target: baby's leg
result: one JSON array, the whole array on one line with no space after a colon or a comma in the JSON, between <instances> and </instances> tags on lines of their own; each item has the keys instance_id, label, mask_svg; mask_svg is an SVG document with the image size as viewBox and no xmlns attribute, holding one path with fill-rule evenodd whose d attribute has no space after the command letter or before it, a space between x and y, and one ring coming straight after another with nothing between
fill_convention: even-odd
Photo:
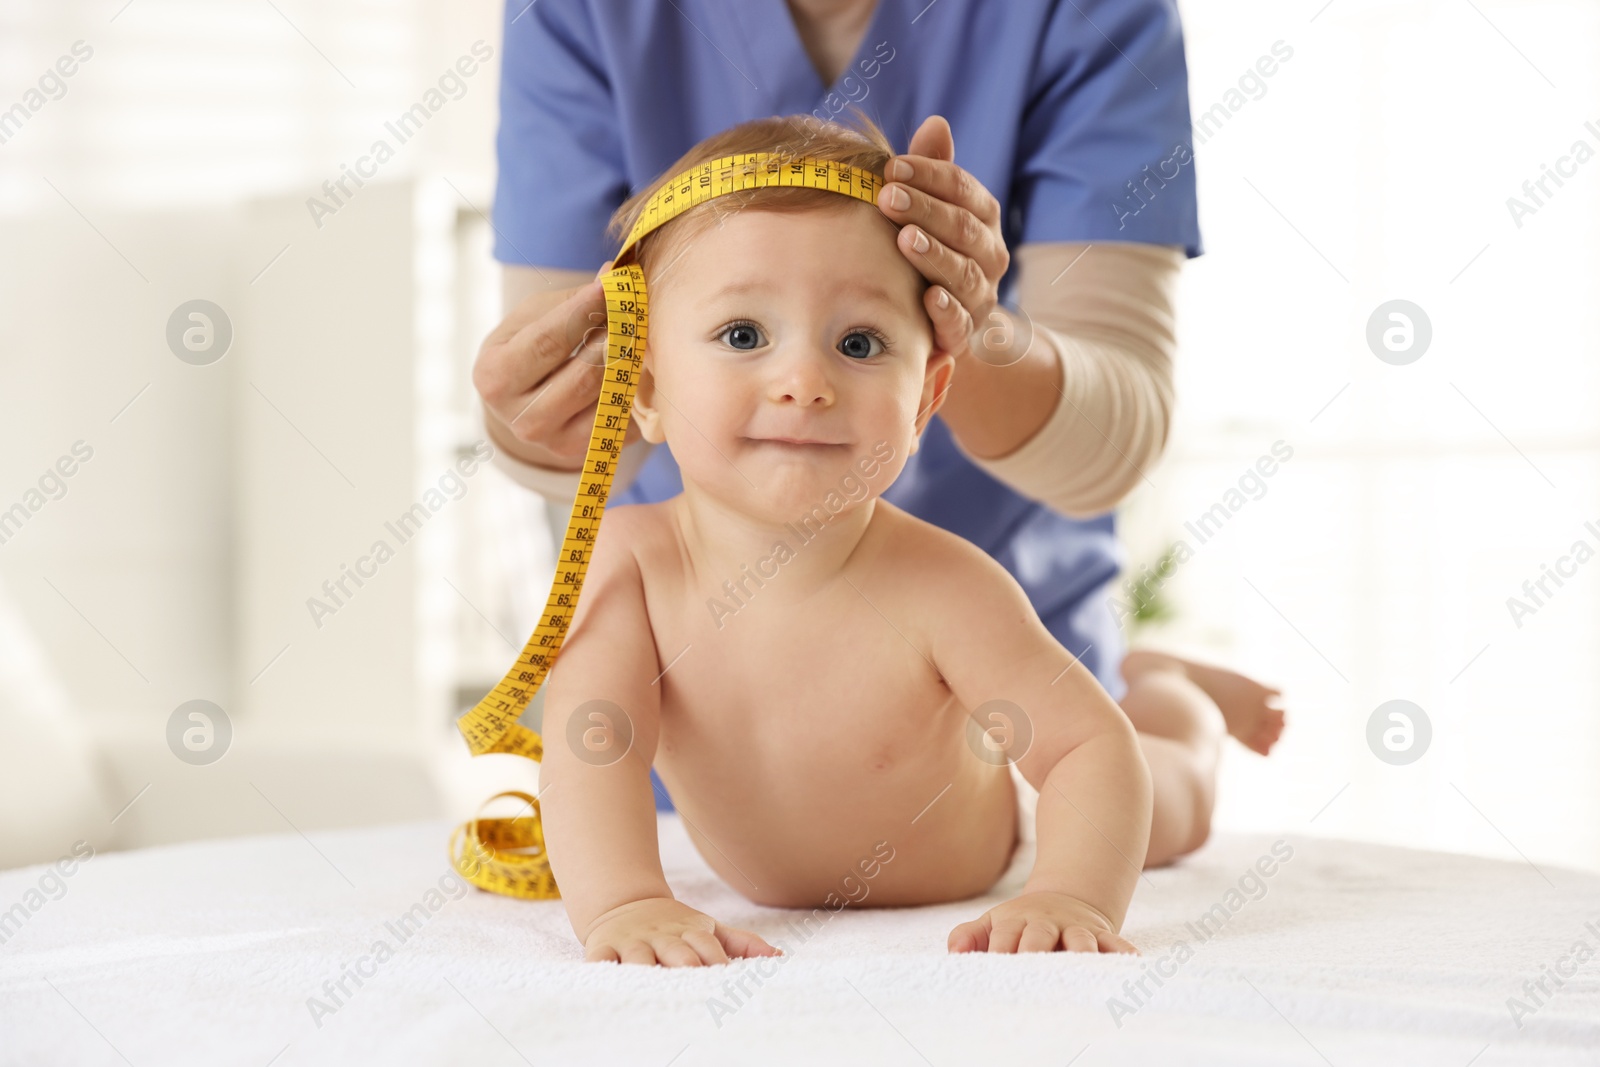
<instances>
[{"instance_id":1,"label":"baby's leg","mask_svg":"<svg viewBox=\"0 0 1600 1067\"><path fill-rule=\"evenodd\" d=\"M1126 659L1122 668L1128 687L1120 705L1135 727L1153 780L1153 808L1151 832L1145 867L1159 867L1199 847L1209 835L1221 741L1226 731L1222 715L1214 702L1178 668L1141 661L1132 669Z\"/></svg>"},{"instance_id":2,"label":"baby's leg","mask_svg":"<svg viewBox=\"0 0 1600 1067\"><path fill-rule=\"evenodd\" d=\"M1155 793L1151 835L1145 866L1161 866L1199 847L1209 836L1222 736L1227 732L1264 754L1282 733L1284 713L1267 703L1278 692L1224 669L1207 667L1154 651L1128 651L1120 668L1129 688L1120 704L1137 730L1152 776Z\"/></svg>"},{"instance_id":3,"label":"baby's leg","mask_svg":"<svg viewBox=\"0 0 1600 1067\"><path fill-rule=\"evenodd\" d=\"M1233 671L1192 661L1170 654L1149 650L1132 650L1126 653L1122 665L1123 678L1130 680L1136 675L1158 669L1177 670L1202 690L1221 712L1228 732L1247 747L1263 755L1267 755L1279 738L1285 726L1285 714L1275 703L1281 695L1280 691ZM1153 732L1165 735L1165 731L1158 729Z\"/></svg>"}]
</instances>

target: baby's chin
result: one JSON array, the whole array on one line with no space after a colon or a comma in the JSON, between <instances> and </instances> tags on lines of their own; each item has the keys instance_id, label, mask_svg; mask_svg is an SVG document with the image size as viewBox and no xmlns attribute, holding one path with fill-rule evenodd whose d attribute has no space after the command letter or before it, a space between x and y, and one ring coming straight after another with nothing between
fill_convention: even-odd
<instances>
[{"instance_id":1,"label":"baby's chin","mask_svg":"<svg viewBox=\"0 0 1600 1067\"><path fill-rule=\"evenodd\" d=\"M740 441L741 447L727 455L735 466L719 461L719 469L699 471L682 470L685 485L711 490L729 506L754 519L779 525L794 521L820 507L834 515L864 502L869 490L854 466L857 456L853 446L794 446Z\"/></svg>"}]
</instances>

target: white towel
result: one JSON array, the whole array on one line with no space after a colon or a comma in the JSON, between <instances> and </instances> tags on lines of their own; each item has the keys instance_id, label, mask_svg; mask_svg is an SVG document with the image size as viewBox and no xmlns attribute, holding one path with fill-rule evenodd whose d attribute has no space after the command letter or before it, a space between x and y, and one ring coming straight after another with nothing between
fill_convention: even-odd
<instances>
[{"instance_id":1,"label":"white towel","mask_svg":"<svg viewBox=\"0 0 1600 1067\"><path fill-rule=\"evenodd\" d=\"M693 907L791 946L788 958L685 970L584 963L560 902L524 902L472 891L450 898L445 822L198 843L95 856L56 885L42 867L0 873L0 912L21 901L25 915L0 944L0 1065L199 1064L629 1064L935 1063L1368 1065L1593 1064L1600 1060L1600 958L1588 960L1534 1004L1524 991L1582 942L1600 949L1600 877L1573 871L1283 834L1274 858L1274 837L1218 837L1180 866L1143 875L1124 930L1144 956L947 954L948 931L1016 892L1031 867L1033 845L1025 845L994 892L978 899L927 908L847 908L818 916L754 906L716 878L694 852L676 814L659 823L665 868L675 893ZM1514 1019L1513 997L1531 1009Z\"/></svg>"}]
</instances>

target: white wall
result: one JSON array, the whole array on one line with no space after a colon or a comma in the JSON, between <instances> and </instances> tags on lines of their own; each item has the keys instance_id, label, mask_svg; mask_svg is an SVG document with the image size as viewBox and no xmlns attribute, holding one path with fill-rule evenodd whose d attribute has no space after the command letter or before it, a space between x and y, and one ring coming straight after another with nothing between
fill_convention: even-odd
<instances>
[{"instance_id":1,"label":"white wall","mask_svg":"<svg viewBox=\"0 0 1600 1067\"><path fill-rule=\"evenodd\" d=\"M1600 619L1600 567L1583 568L1539 614L1514 625L1505 600L1582 535L1584 519L1600 521L1599 330L1600 161L1591 162L1519 229L1504 203L1580 137L1600 149L1600 6L1584 3L1317 3L1186 5L1193 112L1206 111L1279 39L1295 53L1196 153L1207 255L1189 264L1180 311L1179 432L1157 483L1130 502L1125 530L1142 560L1213 504L1276 439L1295 454L1169 584L1183 614L1176 626L1147 640L1181 642L1285 688L1292 724L1271 760L1230 751L1218 819L1234 828L1302 826L1316 832L1554 862L1600 866L1600 796L1592 782L1600 747L1600 676L1593 656ZM1365 721L1379 703L1400 697L1422 705L1435 727L1431 750L1411 766L1387 766L1366 747ZM1415 364L1391 367L1366 348L1365 324L1374 307L1397 296L1421 305L1433 321L1432 348Z\"/></svg>"},{"instance_id":2,"label":"white wall","mask_svg":"<svg viewBox=\"0 0 1600 1067\"><path fill-rule=\"evenodd\" d=\"M96 455L0 554L0 577L110 759L109 810L152 786L107 832L122 844L456 811L502 784L526 783L527 767L465 760L445 721L456 694L489 683L530 627L550 572L540 508L486 472L457 509L320 631L303 603L384 519L401 510L468 433L466 366L496 303L481 219L493 181L496 59L320 231L302 207L478 38L498 46L499 3L221 5L191 0L94 5L15 0L0 10L0 107L81 39L95 54L0 152L0 504L11 502L80 437ZM1180 617L1145 640L1191 648L1285 687L1292 725L1271 760L1230 751L1218 819L1226 828L1288 828L1600 867L1595 648L1600 569L1585 568L1519 630L1504 603L1600 514L1596 492L1597 160L1518 229L1504 202L1600 119L1599 8L1590 1L1185 4L1194 111L1205 112L1280 38L1295 52L1196 154L1207 255L1188 264L1180 311L1179 420L1171 451L1124 513L1131 558L1147 561L1279 438L1295 455L1169 585ZM178 363L162 339L167 314L194 296L237 310L238 348L210 368ZM160 732L175 705L201 696L236 711L236 750L210 769L179 764ZM1392 296L1421 303L1435 325L1432 350L1407 368L1379 363L1362 340L1368 314ZM1432 750L1408 768L1381 764L1364 743L1366 716L1392 696L1422 704L1436 727ZM414 662L380 682L365 674L408 634ZM308 437L356 484L354 491L307 444ZM300 428L269 409L252 381Z\"/></svg>"},{"instance_id":3,"label":"white wall","mask_svg":"<svg viewBox=\"0 0 1600 1067\"><path fill-rule=\"evenodd\" d=\"M221 7L177 0L144 0L127 8L17 2L0 10L0 97L8 108L62 54L91 52L53 98L0 146L1 287L0 496L8 505L80 437L95 450L62 499L49 504L0 550L0 575L71 703L103 750L98 846L441 815L446 808L427 766L447 750L456 616L438 571L455 550L448 519L437 520L321 631L311 625L304 601L390 518L410 505L455 455L459 401L456 244L461 220L487 204L497 58L484 65L355 199L317 227L304 206L480 38L498 50L499 4ZM230 353L212 366L187 366L169 352L164 334L171 310L194 297L222 305L236 332ZM164 733L172 709L195 697L215 701L230 716L236 736L223 761L197 768L174 759ZM84 798L63 777L61 796L34 795L35 817ZM333 473L318 448L357 484Z\"/></svg>"}]
</instances>

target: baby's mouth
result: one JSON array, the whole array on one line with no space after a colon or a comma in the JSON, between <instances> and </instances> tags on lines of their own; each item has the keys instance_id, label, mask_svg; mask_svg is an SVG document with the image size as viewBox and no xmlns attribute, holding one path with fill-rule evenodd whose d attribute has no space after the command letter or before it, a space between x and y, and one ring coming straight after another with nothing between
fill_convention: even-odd
<instances>
[{"instance_id":1,"label":"baby's mouth","mask_svg":"<svg viewBox=\"0 0 1600 1067\"><path fill-rule=\"evenodd\" d=\"M833 450L848 448L847 444L804 438L775 437L777 438L745 438L749 443L783 451L802 453L810 452L823 453Z\"/></svg>"}]
</instances>

